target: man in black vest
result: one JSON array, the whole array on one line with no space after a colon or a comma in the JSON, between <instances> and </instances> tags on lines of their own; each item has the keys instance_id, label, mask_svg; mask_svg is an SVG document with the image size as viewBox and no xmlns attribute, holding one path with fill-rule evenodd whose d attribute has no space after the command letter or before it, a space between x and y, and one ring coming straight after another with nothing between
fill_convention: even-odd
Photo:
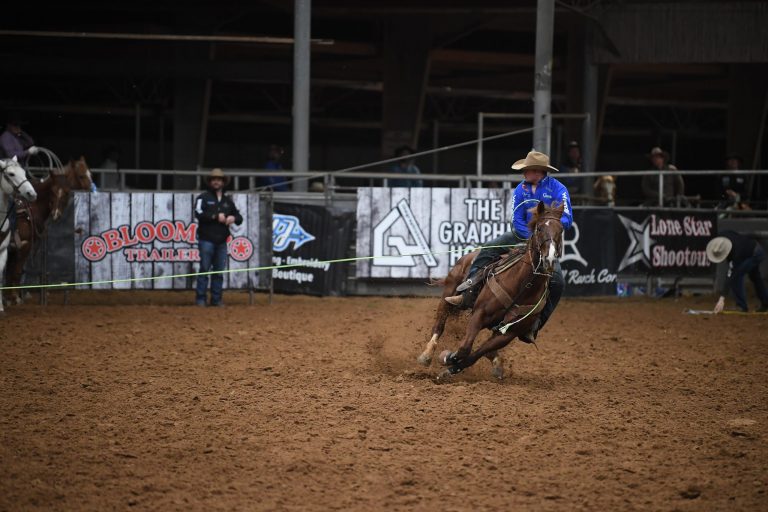
<instances>
[{"instance_id":1,"label":"man in black vest","mask_svg":"<svg viewBox=\"0 0 768 512\"><path fill-rule=\"evenodd\" d=\"M729 287L732 291L738 307L744 312L748 312L744 283L745 277L748 276L753 283L756 294L761 302L758 312L768 311L768 293L759 268L766 255L759 243L755 240L731 230L725 230L709 242L706 248L706 253L709 260L714 263L728 261L729 267L726 282L718 289L720 296L714 310L715 314L723 311L725 296Z\"/></svg>"},{"instance_id":2,"label":"man in black vest","mask_svg":"<svg viewBox=\"0 0 768 512\"><path fill-rule=\"evenodd\" d=\"M224 187L230 182L221 169L215 168L207 178L208 190L199 195L195 202L195 215L199 224L197 233L200 256L200 272L221 271L225 269L227 261L227 239L230 235L229 228L233 223L238 225L242 224L242 217L231 198L224 193ZM222 306L223 274L218 273L211 275L211 306ZM206 298L208 283L208 275L199 275L197 280L196 293L196 305L206 307Z\"/></svg>"}]
</instances>

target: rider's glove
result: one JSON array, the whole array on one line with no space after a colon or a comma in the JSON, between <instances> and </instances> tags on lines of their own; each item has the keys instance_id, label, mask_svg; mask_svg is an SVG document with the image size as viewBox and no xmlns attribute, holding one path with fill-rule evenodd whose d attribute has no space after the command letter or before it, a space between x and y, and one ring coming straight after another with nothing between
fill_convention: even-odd
<instances>
[{"instance_id":1,"label":"rider's glove","mask_svg":"<svg viewBox=\"0 0 768 512\"><path fill-rule=\"evenodd\" d=\"M27 151L30 155L35 155L39 152L39 148L38 147L33 145L28 148Z\"/></svg>"}]
</instances>

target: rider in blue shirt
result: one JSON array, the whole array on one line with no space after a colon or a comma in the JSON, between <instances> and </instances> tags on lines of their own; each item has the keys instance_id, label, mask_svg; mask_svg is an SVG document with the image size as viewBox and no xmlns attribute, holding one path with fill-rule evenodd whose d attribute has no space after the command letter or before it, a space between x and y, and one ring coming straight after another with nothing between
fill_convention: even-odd
<instances>
[{"instance_id":1,"label":"rider in blue shirt","mask_svg":"<svg viewBox=\"0 0 768 512\"><path fill-rule=\"evenodd\" d=\"M522 172L524 179L514 190L512 206L513 231L504 234L497 238L486 243L484 248L480 250L471 267L466 281L459 285L457 291L462 293L444 299L453 305L469 307L473 304L482 287L483 279L474 277L478 271L508 251L510 245L525 244L530 236L528 224L533 214L532 210L541 201L548 207L555 203L565 204L561 220L564 230L569 228L573 221L570 196L567 188L555 178L548 175L549 171L559 171L549 164L549 156L536 151L530 151L525 159L518 160L511 168ZM565 283L559 261L549 283L549 295L546 303L530 332L520 337L521 340L531 343L551 315L560 299Z\"/></svg>"}]
</instances>

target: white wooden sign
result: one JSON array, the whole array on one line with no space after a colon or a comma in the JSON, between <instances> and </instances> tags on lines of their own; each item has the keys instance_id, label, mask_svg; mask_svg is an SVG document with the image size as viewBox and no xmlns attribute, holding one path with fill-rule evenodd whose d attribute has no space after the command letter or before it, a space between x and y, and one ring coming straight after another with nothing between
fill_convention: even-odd
<instances>
[{"instance_id":1,"label":"white wooden sign","mask_svg":"<svg viewBox=\"0 0 768 512\"><path fill-rule=\"evenodd\" d=\"M109 281L156 276L166 276L199 272L199 252L197 246L197 225L192 207L197 193L135 193L111 192L79 193L74 196L75 276L77 282ZM235 193L230 195L244 219L240 226L232 225L230 231L228 270L259 267L259 195ZM163 279L84 285L78 288L109 289L189 289L195 286L195 277L175 277ZM254 271L224 273L224 288L246 288L258 286L258 275Z\"/></svg>"},{"instance_id":2,"label":"white wooden sign","mask_svg":"<svg viewBox=\"0 0 768 512\"><path fill-rule=\"evenodd\" d=\"M357 233L356 248L358 257L375 257L357 262L356 276L363 278L433 278L444 277L459 258L466 252L511 230L511 213L512 191L504 189L398 188L359 188L357 194Z\"/></svg>"}]
</instances>

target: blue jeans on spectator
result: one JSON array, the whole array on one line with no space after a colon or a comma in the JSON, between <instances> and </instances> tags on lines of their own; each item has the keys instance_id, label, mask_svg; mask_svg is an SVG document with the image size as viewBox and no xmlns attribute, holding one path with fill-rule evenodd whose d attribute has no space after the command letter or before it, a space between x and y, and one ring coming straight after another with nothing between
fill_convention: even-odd
<instances>
[{"instance_id":1,"label":"blue jeans on spectator","mask_svg":"<svg viewBox=\"0 0 768 512\"><path fill-rule=\"evenodd\" d=\"M759 298L763 307L768 306L768 292L759 270L760 266L766 255L763 249L758 246L752 255L740 264L739 266L732 269L731 280L731 286L737 305L743 311L748 311L744 282L747 275L753 283L757 297Z\"/></svg>"},{"instance_id":2,"label":"blue jeans on spectator","mask_svg":"<svg viewBox=\"0 0 768 512\"><path fill-rule=\"evenodd\" d=\"M227 246L226 242L218 244L205 240L199 240L198 244L200 255L200 272L217 271L225 270L227 259ZM220 304L222 300L223 280L223 273L210 275L211 287L211 305ZM196 303L201 304L205 304L209 275L201 275L197 277L196 296Z\"/></svg>"}]
</instances>

